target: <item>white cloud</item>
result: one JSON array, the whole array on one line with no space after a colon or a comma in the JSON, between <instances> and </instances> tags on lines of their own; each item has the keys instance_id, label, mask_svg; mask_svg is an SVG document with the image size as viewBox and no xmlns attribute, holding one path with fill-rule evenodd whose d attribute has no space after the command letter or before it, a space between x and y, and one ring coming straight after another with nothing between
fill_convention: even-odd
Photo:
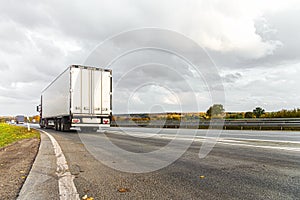
<instances>
[{"instance_id":1,"label":"white cloud","mask_svg":"<svg viewBox=\"0 0 300 200\"><path fill-rule=\"evenodd\" d=\"M270 68L248 69L224 70L222 73L227 75L232 74L242 74L237 78L235 78L234 82L224 82L227 99L226 100L226 109L232 111L245 111L253 109L256 106L263 106L267 111L278 110L284 108L288 109L300 107L300 98L298 94L300 93L299 82L298 78L300 73L300 62L292 65L281 65Z\"/></svg>"}]
</instances>

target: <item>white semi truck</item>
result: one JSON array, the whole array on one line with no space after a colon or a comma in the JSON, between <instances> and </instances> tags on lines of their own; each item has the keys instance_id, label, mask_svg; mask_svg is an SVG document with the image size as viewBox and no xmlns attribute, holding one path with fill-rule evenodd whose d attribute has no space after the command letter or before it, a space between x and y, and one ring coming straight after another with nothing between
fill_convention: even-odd
<instances>
[{"instance_id":1,"label":"white semi truck","mask_svg":"<svg viewBox=\"0 0 300 200\"><path fill-rule=\"evenodd\" d=\"M71 65L43 90L41 96L41 104L36 108L40 113L40 128L54 128L58 131L68 131L72 127L80 127L81 130L95 130L101 127L109 127L110 125L112 114L112 70L86 66L75 65Z\"/></svg>"}]
</instances>

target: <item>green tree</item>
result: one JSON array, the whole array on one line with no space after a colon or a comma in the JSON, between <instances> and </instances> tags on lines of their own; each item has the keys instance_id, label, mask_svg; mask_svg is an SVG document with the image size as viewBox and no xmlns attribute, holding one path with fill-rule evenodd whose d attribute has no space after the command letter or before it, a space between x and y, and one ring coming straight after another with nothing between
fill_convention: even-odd
<instances>
[{"instance_id":1,"label":"green tree","mask_svg":"<svg viewBox=\"0 0 300 200\"><path fill-rule=\"evenodd\" d=\"M210 106L206 113L210 118L223 117L225 109L224 108L222 104L215 104L212 106Z\"/></svg>"},{"instance_id":2,"label":"green tree","mask_svg":"<svg viewBox=\"0 0 300 200\"><path fill-rule=\"evenodd\" d=\"M253 114L257 117L255 118L259 118L261 115L265 114L265 110L264 109L260 107L256 107L253 111Z\"/></svg>"},{"instance_id":3,"label":"green tree","mask_svg":"<svg viewBox=\"0 0 300 200\"><path fill-rule=\"evenodd\" d=\"M245 114L245 118L253 118L253 112L246 112Z\"/></svg>"}]
</instances>

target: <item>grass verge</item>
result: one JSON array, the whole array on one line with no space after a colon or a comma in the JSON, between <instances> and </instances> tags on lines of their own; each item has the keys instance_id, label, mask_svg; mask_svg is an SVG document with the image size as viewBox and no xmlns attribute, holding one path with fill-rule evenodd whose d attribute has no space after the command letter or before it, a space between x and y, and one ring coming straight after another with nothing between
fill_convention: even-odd
<instances>
[{"instance_id":1,"label":"grass verge","mask_svg":"<svg viewBox=\"0 0 300 200\"><path fill-rule=\"evenodd\" d=\"M0 123L0 148L17 141L28 138L40 138L40 133L36 130L32 129L29 131L24 127L16 126L3 123Z\"/></svg>"}]
</instances>

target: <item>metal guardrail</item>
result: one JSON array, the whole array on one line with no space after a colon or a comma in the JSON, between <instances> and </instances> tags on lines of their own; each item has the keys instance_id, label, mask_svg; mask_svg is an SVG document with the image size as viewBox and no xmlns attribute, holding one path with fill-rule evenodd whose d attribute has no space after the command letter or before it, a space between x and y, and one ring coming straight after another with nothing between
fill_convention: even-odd
<instances>
[{"instance_id":1,"label":"metal guardrail","mask_svg":"<svg viewBox=\"0 0 300 200\"><path fill-rule=\"evenodd\" d=\"M200 128L198 129L205 128L214 127L226 129L256 129L261 130L265 129L288 130L300 130L300 118L292 118L288 119L284 118L285 119L257 119L235 120L215 120L209 121L211 120L187 121L167 121L161 120L139 121L132 121L128 120L124 121L113 121L111 125L113 126L128 127L137 127L162 128Z\"/></svg>"}]
</instances>

